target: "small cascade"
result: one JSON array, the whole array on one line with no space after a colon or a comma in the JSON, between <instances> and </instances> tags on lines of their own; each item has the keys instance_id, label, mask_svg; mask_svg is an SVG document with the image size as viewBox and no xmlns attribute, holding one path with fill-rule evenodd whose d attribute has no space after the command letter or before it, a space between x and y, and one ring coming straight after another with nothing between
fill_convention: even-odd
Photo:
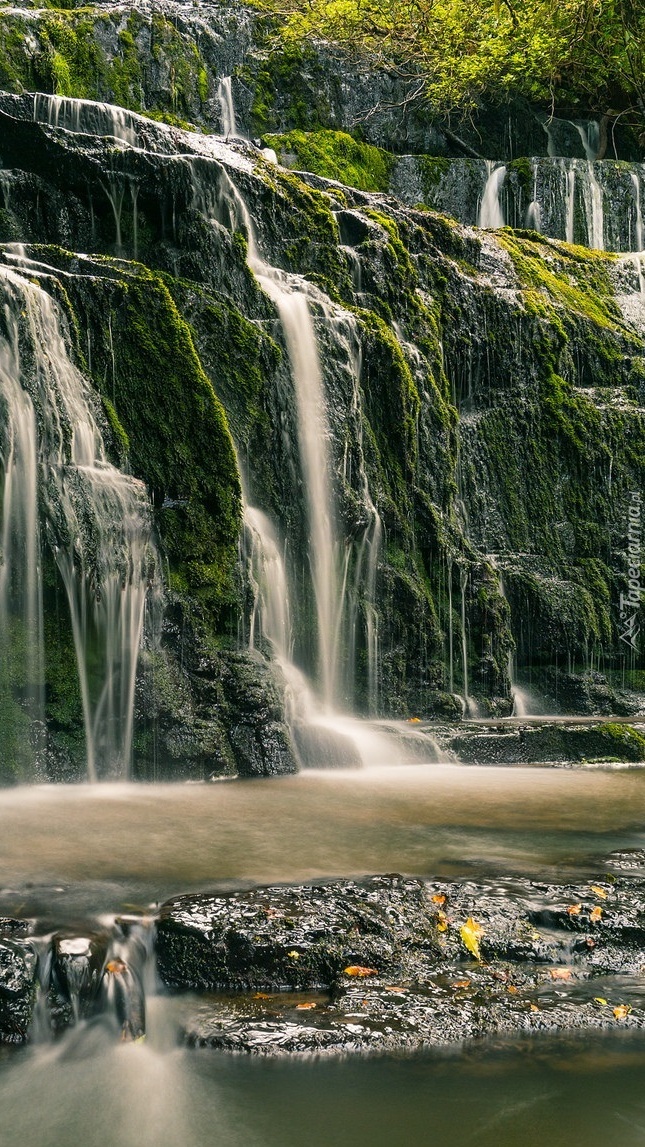
<instances>
[{"instance_id":1,"label":"small cascade","mask_svg":"<svg viewBox=\"0 0 645 1147\"><path fill-rule=\"evenodd\" d=\"M154 994L156 983L153 942L155 934L151 918L120 917L84 934L59 933L32 939L37 956L39 990L36 998L29 1040L34 1045L47 1045L65 1033L99 1020L111 1041L142 1041L146 1032L146 997Z\"/></svg>"},{"instance_id":2,"label":"small cascade","mask_svg":"<svg viewBox=\"0 0 645 1147\"><path fill-rule=\"evenodd\" d=\"M538 197L537 184L538 170L538 166L535 162L533 165L533 197L527 209L525 226L540 233L541 227L541 209Z\"/></svg>"},{"instance_id":3,"label":"small cascade","mask_svg":"<svg viewBox=\"0 0 645 1147\"><path fill-rule=\"evenodd\" d=\"M13 712L3 711L3 739L9 734L11 744L4 747L21 758L24 771L29 773L38 760L39 741L44 731L44 652L41 591L40 542L38 515L38 463L36 413L30 396L22 387L20 377L19 329L16 315L5 311L6 335L0 341L0 388L5 424L2 446L4 481L2 501L2 563L0 567L0 676L3 698L12 698ZM25 724L30 749L27 753L20 727Z\"/></svg>"},{"instance_id":4,"label":"small cascade","mask_svg":"<svg viewBox=\"0 0 645 1147\"><path fill-rule=\"evenodd\" d=\"M480 714L476 700L470 696L469 685L468 647L467 636L466 607L466 592L469 577L467 568L461 568L460 573L461 607L461 643L464 707L465 715L469 717L476 717Z\"/></svg>"},{"instance_id":5,"label":"small cascade","mask_svg":"<svg viewBox=\"0 0 645 1147\"><path fill-rule=\"evenodd\" d=\"M235 109L232 88L232 77L230 76L224 76L220 79L217 91L217 98L220 106L221 126L221 134L225 137L235 136L237 133Z\"/></svg>"},{"instance_id":6,"label":"small cascade","mask_svg":"<svg viewBox=\"0 0 645 1147\"><path fill-rule=\"evenodd\" d=\"M634 233L635 245L635 251L639 253L643 251L645 246L644 227L641 206L641 181L638 173L632 170L631 175L631 179L634 191L635 223Z\"/></svg>"},{"instance_id":7,"label":"small cascade","mask_svg":"<svg viewBox=\"0 0 645 1147\"><path fill-rule=\"evenodd\" d=\"M567 168L563 160L561 162L562 176L566 186L565 199L565 241L571 244L574 244L575 210L576 176L576 170L574 164Z\"/></svg>"},{"instance_id":8,"label":"small cascade","mask_svg":"<svg viewBox=\"0 0 645 1147\"><path fill-rule=\"evenodd\" d=\"M495 229L504 227L505 219L501 204L501 191L506 178L507 170L505 165L496 166L493 161L487 160L486 164L487 176L480 207L478 222L478 226L483 229Z\"/></svg>"},{"instance_id":9,"label":"small cascade","mask_svg":"<svg viewBox=\"0 0 645 1147\"><path fill-rule=\"evenodd\" d=\"M63 337L63 318L56 303L42 288L10 269L0 268L0 278L5 294L5 333L0 340L1 384L11 442L3 457L5 479L3 514L4 563L2 577L4 629L28 624L33 640L27 654L34 666L26 672L34 692L42 695L41 651L42 611L38 593L40 546L36 500L41 496L45 533L66 590L77 661L85 727L88 778L129 774L136 670L147 592L156 579L156 557L151 538L151 512L144 485L110 465L92 408L90 388L69 357ZM15 591L19 577L25 583L18 598Z\"/></svg>"},{"instance_id":10,"label":"small cascade","mask_svg":"<svg viewBox=\"0 0 645 1147\"><path fill-rule=\"evenodd\" d=\"M33 121L76 133L85 133L94 135L111 137L135 148L140 144L136 117L127 110L109 104L42 93L36 93L33 98Z\"/></svg>"}]
</instances>

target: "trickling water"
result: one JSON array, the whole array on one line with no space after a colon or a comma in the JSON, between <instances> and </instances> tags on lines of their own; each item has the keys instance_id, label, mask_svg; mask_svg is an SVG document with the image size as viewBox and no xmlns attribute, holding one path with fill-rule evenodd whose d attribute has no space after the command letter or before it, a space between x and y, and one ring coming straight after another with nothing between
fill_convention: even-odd
<instances>
[{"instance_id":1,"label":"trickling water","mask_svg":"<svg viewBox=\"0 0 645 1147\"><path fill-rule=\"evenodd\" d=\"M42 614L38 594L40 553L36 499L37 484L41 483L46 533L67 593L76 653L85 727L88 777L129 773L136 669L147 589L155 579L155 553L152 545L150 508L144 485L119 471L107 461L101 434L93 414L89 387L68 356L62 332L63 319L56 303L43 289L8 268L0 268L0 279L5 292L5 318L8 333L0 342L3 396L8 408L8 426L15 443L3 460L5 478L3 541L7 540L2 586L15 586L19 569L25 588L17 604L9 591L2 599L7 617L15 607L23 620L29 616L33 634L42 633ZM35 637L31 659L42 660L40 639ZM15 479L20 476L20 494L14 494ZM10 371L15 382L10 386L6 376Z\"/></svg>"},{"instance_id":2,"label":"trickling water","mask_svg":"<svg viewBox=\"0 0 645 1147\"><path fill-rule=\"evenodd\" d=\"M266 638L272 646L275 657L281 662L291 662L293 653L293 637L290 613L289 594L284 564L273 525L267 515L255 507L244 504L244 523L249 536L249 562L255 589L254 602L250 621L249 646L251 650L257 648L262 638Z\"/></svg>"},{"instance_id":3,"label":"trickling water","mask_svg":"<svg viewBox=\"0 0 645 1147\"><path fill-rule=\"evenodd\" d=\"M639 175L635 172L631 172L631 178L634 190L635 212L635 251L642 252L645 246L643 219L641 207L641 188Z\"/></svg>"},{"instance_id":4,"label":"trickling water","mask_svg":"<svg viewBox=\"0 0 645 1147\"><path fill-rule=\"evenodd\" d=\"M565 234L565 239L569 244L574 244L575 205L576 171L573 165L567 171L564 163L562 164L563 176L566 181L566 197L565 201L566 207Z\"/></svg>"},{"instance_id":5,"label":"trickling water","mask_svg":"<svg viewBox=\"0 0 645 1147\"><path fill-rule=\"evenodd\" d=\"M44 123L76 133L84 133L112 137L131 146L139 146L139 139L135 117L124 109L109 104L42 93L36 93L33 98L33 118L35 122Z\"/></svg>"},{"instance_id":6,"label":"trickling water","mask_svg":"<svg viewBox=\"0 0 645 1147\"><path fill-rule=\"evenodd\" d=\"M494 162L486 160L487 178L483 193L479 214L478 227L492 229L500 228L506 225L500 199L501 190L505 180L507 170L505 165L495 166Z\"/></svg>"},{"instance_id":7,"label":"trickling water","mask_svg":"<svg viewBox=\"0 0 645 1147\"><path fill-rule=\"evenodd\" d=\"M0 340L0 392L2 396L4 431L2 447L4 482L2 505L2 563L0 567L0 666L3 698L13 697L16 705L14 712L3 711L4 734L16 741L4 749L22 758L24 767L29 770L37 751L28 753L26 761L19 731L14 726L20 713L27 723L31 740L44 728L44 659L39 532L37 500L38 471L35 409L29 395L20 384L19 328L16 311L7 300L4 309L5 332Z\"/></svg>"},{"instance_id":8,"label":"trickling water","mask_svg":"<svg viewBox=\"0 0 645 1147\"><path fill-rule=\"evenodd\" d=\"M220 79L217 91L217 97L220 105L221 125L221 134L226 137L235 136L237 132L235 109L232 88L232 76L225 76Z\"/></svg>"}]
</instances>

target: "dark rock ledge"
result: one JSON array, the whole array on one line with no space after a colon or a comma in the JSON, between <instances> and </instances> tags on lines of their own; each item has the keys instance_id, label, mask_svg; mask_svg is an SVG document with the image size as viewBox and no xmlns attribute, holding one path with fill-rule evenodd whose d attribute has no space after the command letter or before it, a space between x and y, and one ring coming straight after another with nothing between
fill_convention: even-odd
<instances>
[{"instance_id":1,"label":"dark rock ledge","mask_svg":"<svg viewBox=\"0 0 645 1147\"><path fill-rule=\"evenodd\" d=\"M626 861L614 857L597 883L565 887L520 880L491 884L424 882L399 876L376 876L360 882L340 881L312 887L274 887L223 896L183 896L164 905L157 929L160 974L167 987L207 993L194 1007L183 1029L188 1044L261 1054L371 1052L420 1049L489 1035L645 1027L645 862L642 854L630 854ZM477 961L468 949L461 931L470 919L482 927ZM622 862L636 866L628 880L614 874ZM352 975L347 969L371 969L370 975Z\"/></svg>"},{"instance_id":2,"label":"dark rock ledge","mask_svg":"<svg viewBox=\"0 0 645 1147\"><path fill-rule=\"evenodd\" d=\"M156 940L159 974L168 992L184 993L182 1036L189 1045L268 1055L411 1051L485 1037L645 1027L645 851L611 855L590 883L571 885L539 883L517 878L486 883L423 881L394 874L304 886L278 886L231 893L181 896L166 903L158 915ZM0 1043L21 1044L29 1038L38 981L49 987L50 1025L55 1035L78 1018L96 1016L111 1005L104 982L111 948L107 934L83 940L55 937L39 968L34 923L0 918ZM124 923L116 921L121 940L129 932Z\"/></svg>"}]
</instances>

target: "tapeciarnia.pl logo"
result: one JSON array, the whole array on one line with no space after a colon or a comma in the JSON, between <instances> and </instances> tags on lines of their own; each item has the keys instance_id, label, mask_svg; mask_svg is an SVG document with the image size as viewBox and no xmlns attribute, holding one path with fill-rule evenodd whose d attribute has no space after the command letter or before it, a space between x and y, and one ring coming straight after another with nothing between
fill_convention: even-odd
<instances>
[{"instance_id":1,"label":"tapeciarnia.pl logo","mask_svg":"<svg viewBox=\"0 0 645 1147\"><path fill-rule=\"evenodd\" d=\"M631 491L627 512L627 545L628 571L627 592L621 593L619 606L621 630L618 638L634 651L638 651L638 639L640 632L639 614L643 589L641 580L642 524L643 507L641 492Z\"/></svg>"}]
</instances>

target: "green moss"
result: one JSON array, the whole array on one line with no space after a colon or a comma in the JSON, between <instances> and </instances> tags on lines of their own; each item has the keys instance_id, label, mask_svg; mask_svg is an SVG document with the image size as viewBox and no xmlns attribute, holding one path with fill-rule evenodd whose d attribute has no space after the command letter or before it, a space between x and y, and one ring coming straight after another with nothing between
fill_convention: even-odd
<instances>
[{"instance_id":1,"label":"green moss","mask_svg":"<svg viewBox=\"0 0 645 1147\"><path fill-rule=\"evenodd\" d=\"M130 442L126 432L118 418L114 405L106 395L102 395L102 400L103 406L113 437L117 453L122 461L127 459L130 449Z\"/></svg>"},{"instance_id":2,"label":"green moss","mask_svg":"<svg viewBox=\"0 0 645 1147\"><path fill-rule=\"evenodd\" d=\"M527 232L512 232L505 229L498 233L498 240L508 252L522 285L527 306L536 314L546 318L555 306L569 313L588 319L600 327L616 329L624 325L609 277L608 268L615 256L546 240Z\"/></svg>"},{"instance_id":3,"label":"green moss","mask_svg":"<svg viewBox=\"0 0 645 1147\"><path fill-rule=\"evenodd\" d=\"M322 130L315 132L292 131L282 135L270 135L266 137L266 144L275 149L282 163L287 166L311 172L364 191L388 191L392 168L395 160L393 155L377 147L356 140L343 131Z\"/></svg>"},{"instance_id":4,"label":"green moss","mask_svg":"<svg viewBox=\"0 0 645 1147\"><path fill-rule=\"evenodd\" d=\"M309 47L297 44L289 44L278 47L274 46L258 69L247 67L240 70L243 78L253 91L251 114L252 128L255 134L262 136L269 132L281 132L295 128L308 131L329 127L330 111L327 95L327 77L317 53Z\"/></svg>"}]
</instances>

